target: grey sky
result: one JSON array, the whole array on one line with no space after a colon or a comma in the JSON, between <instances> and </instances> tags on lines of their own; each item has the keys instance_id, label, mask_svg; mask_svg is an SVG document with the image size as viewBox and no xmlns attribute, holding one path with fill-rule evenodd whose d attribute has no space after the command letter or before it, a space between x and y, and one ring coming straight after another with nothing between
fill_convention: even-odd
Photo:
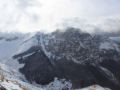
<instances>
[{"instance_id":1,"label":"grey sky","mask_svg":"<svg viewBox=\"0 0 120 90\"><path fill-rule=\"evenodd\" d=\"M97 34L102 33L100 34L108 33L104 35L112 36L112 33L114 33L113 37L114 36L116 35L119 36L118 32L120 32L120 0L0 0L0 31L3 32L11 32L18 31L26 33L27 32L33 32L38 30L50 32L58 28L65 29L63 28L70 27L74 27L79 28L92 34Z\"/></svg>"}]
</instances>

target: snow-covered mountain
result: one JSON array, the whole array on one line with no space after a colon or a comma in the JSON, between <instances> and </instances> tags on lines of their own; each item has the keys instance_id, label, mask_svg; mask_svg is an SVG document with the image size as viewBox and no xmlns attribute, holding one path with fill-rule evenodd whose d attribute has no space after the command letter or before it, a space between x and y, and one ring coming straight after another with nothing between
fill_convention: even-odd
<instances>
[{"instance_id":1,"label":"snow-covered mountain","mask_svg":"<svg viewBox=\"0 0 120 90\"><path fill-rule=\"evenodd\" d=\"M53 81L56 76L60 81L60 79L64 79L72 83L72 88L81 88L96 84L100 85L104 87L108 87L114 90L120 90L120 46L112 40L107 37L103 36L97 35L93 37L88 33L83 32L79 29L73 28L67 28L64 32L59 30L59 29L54 32L48 34L44 34L39 32L30 34L30 33L23 36L9 38L5 37L0 37L0 68L1 66L0 73L1 73L7 76L12 76L21 79L25 81L26 79L31 83L35 82L38 84L44 85L48 84ZM65 81L62 82L65 83Z\"/></svg>"}]
</instances>

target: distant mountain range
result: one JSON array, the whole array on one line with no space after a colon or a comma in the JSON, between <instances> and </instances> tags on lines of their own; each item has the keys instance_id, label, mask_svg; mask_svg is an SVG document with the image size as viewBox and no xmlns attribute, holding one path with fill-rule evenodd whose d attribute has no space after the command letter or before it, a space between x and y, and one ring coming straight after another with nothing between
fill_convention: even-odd
<instances>
[{"instance_id":1,"label":"distant mountain range","mask_svg":"<svg viewBox=\"0 0 120 90\"><path fill-rule=\"evenodd\" d=\"M114 41L120 45L120 40L114 40Z\"/></svg>"},{"instance_id":2,"label":"distant mountain range","mask_svg":"<svg viewBox=\"0 0 120 90\"><path fill-rule=\"evenodd\" d=\"M71 28L67 28L64 32L58 29L54 32L47 34L40 33L40 32L29 34L24 35L24 37L16 37L10 38L4 37L0 37L0 62L2 75L3 74L7 76L12 76L20 78L22 73L30 83L36 82L38 84L44 85L48 84L53 81L56 76L59 80L62 79L66 79L62 82L64 83L67 81L72 83L72 88L81 88L89 86L95 84L97 84L103 87L107 87L112 89L115 90L120 90L120 45L119 45L115 42L106 36L96 35L93 38L89 33L85 33L80 30L81 29ZM67 89L67 84L66 87Z\"/></svg>"}]
</instances>

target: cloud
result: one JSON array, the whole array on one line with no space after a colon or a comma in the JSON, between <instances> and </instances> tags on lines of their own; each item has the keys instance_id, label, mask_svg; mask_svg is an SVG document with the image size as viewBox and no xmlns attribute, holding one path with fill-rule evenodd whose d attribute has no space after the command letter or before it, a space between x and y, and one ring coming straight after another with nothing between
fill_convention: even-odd
<instances>
[{"instance_id":1,"label":"cloud","mask_svg":"<svg viewBox=\"0 0 120 90\"><path fill-rule=\"evenodd\" d=\"M17 7L22 9L22 10L27 8L27 7L31 6L35 7L33 6L40 6L41 4L36 0L15 0L17 1L16 4Z\"/></svg>"},{"instance_id":2,"label":"cloud","mask_svg":"<svg viewBox=\"0 0 120 90\"><path fill-rule=\"evenodd\" d=\"M4 0L6 1L2 3L0 10L0 12L3 12L0 15L0 21L1 19L0 24L1 22L0 27L0 31L4 32L8 31L6 32L10 32L14 30L24 31L30 29L26 27L28 24L33 22L33 23L37 22L37 18L38 19L40 15L36 13L38 12L33 10L36 10L36 8L40 8L41 6L41 4L36 0Z\"/></svg>"},{"instance_id":3,"label":"cloud","mask_svg":"<svg viewBox=\"0 0 120 90\"><path fill-rule=\"evenodd\" d=\"M55 25L59 28L62 27L60 28L67 27L71 27L71 26L76 28L80 28L82 30L92 34L103 34L109 36L110 36L110 32L111 34L114 33L114 37L116 35L118 36L119 34L118 33L120 30L120 23L119 25L120 21L120 15L114 15L114 16L99 18L91 18L75 17L67 17L62 19L62 22L56 24L58 25Z\"/></svg>"},{"instance_id":4,"label":"cloud","mask_svg":"<svg viewBox=\"0 0 120 90\"><path fill-rule=\"evenodd\" d=\"M120 30L118 31L114 31L114 30L110 32L103 31L98 28L96 28L95 32L91 34L94 36L95 35L103 35L109 37L113 37L111 38L116 37L120 37ZM98 31L98 32L97 33L97 31Z\"/></svg>"},{"instance_id":5,"label":"cloud","mask_svg":"<svg viewBox=\"0 0 120 90\"><path fill-rule=\"evenodd\" d=\"M0 0L1 4L0 2L0 31L3 32L9 32L16 31L25 32L23 33L38 31L38 30L48 32L54 31L56 29L61 28L63 29L67 27L72 27L79 28L84 31L86 31L92 34L103 34L104 32L107 33L116 33L120 31L120 24L119 26L120 20L120 11L119 13L120 7L120 1L118 0L105 0L107 1L101 0L56 0L4 0Z\"/></svg>"}]
</instances>

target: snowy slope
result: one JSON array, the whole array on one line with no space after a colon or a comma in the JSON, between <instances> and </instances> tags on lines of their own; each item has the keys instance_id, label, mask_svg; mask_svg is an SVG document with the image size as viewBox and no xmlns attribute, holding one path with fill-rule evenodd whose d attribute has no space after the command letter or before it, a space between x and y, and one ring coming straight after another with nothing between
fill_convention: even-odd
<instances>
[{"instance_id":1,"label":"snowy slope","mask_svg":"<svg viewBox=\"0 0 120 90\"><path fill-rule=\"evenodd\" d=\"M32 33L34 34L28 34L23 37L18 37L18 39L12 40L10 41L6 39L8 38L5 38L1 40L0 41L0 60L3 61L6 59L9 59L16 54L18 54L26 51L32 46L37 45L37 42L35 38L33 38L36 33Z\"/></svg>"},{"instance_id":2,"label":"snowy slope","mask_svg":"<svg viewBox=\"0 0 120 90\"><path fill-rule=\"evenodd\" d=\"M67 58L71 58L78 61L78 60L83 59L81 56L83 56L83 52L84 53L86 52L82 49L86 49L90 51L87 51L94 55L88 55L89 57L94 56L98 56L93 54L95 54L94 52L101 50L112 50L110 49L120 52L120 46L116 43L110 39L104 36L97 36L91 37L90 34L86 33L82 33L79 29L70 28L65 32L59 32L59 30L55 32L48 34L43 34L38 32L32 33L27 34L21 37L17 37L17 39L14 39L14 36L12 41L11 38L4 37L4 38L0 40L0 62L4 63L8 61L9 60L11 60L14 55L20 54L28 50L33 46L40 46L43 51L50 60L51 55L53 58L56 57L60 59L62 57L66 56ZM75 53L78 53L77 57L76 57ZM89 59L88 58L84 58L84 61L85 60Z\"/></svg>"},{"instance_id":3,"label":"snowy slope","mask_svg":"<svg viewBox=\"0 0 120 90\"><path fill-rule=\"evenodd\" d=\"M36 83L31 84L28 82L21 81L21 80L9 77L0 76L0 85L1 85L8 90L61 90L66 87L69 89L67 90L71 90L72 84L69 82L67 82L63 79L59 80L56 78L55 77L54 81L49 84L44 86L36 84ZM65 81L64 83L63 85L63 81Z\"/></svg>"},{"instance_id":4,"label":"snowy slope","mask_svg":"<svg viewBox=\"0 0 120 90\"><path fill-rule=\"evenodd\" d=\"M38 44L38 42L35 36L36 34L37 33L33 33L31 34L27 34L21 37L17 37L17 39L12 39L15 37L8 38L6 37L0 40L0 65L1 73L6 76L9 76L9 78L11 74L13 77L19 78L23 75L19 72L19 68L21 68L25 65L23 64L19 64L18 60L16 58L16 60L12 58L13 56L24 52L31 48L33 46L37 46ZM29 56L34 53L34 52L27 55L24 56L24 58Z\"/></svg>"}]
</instances>

